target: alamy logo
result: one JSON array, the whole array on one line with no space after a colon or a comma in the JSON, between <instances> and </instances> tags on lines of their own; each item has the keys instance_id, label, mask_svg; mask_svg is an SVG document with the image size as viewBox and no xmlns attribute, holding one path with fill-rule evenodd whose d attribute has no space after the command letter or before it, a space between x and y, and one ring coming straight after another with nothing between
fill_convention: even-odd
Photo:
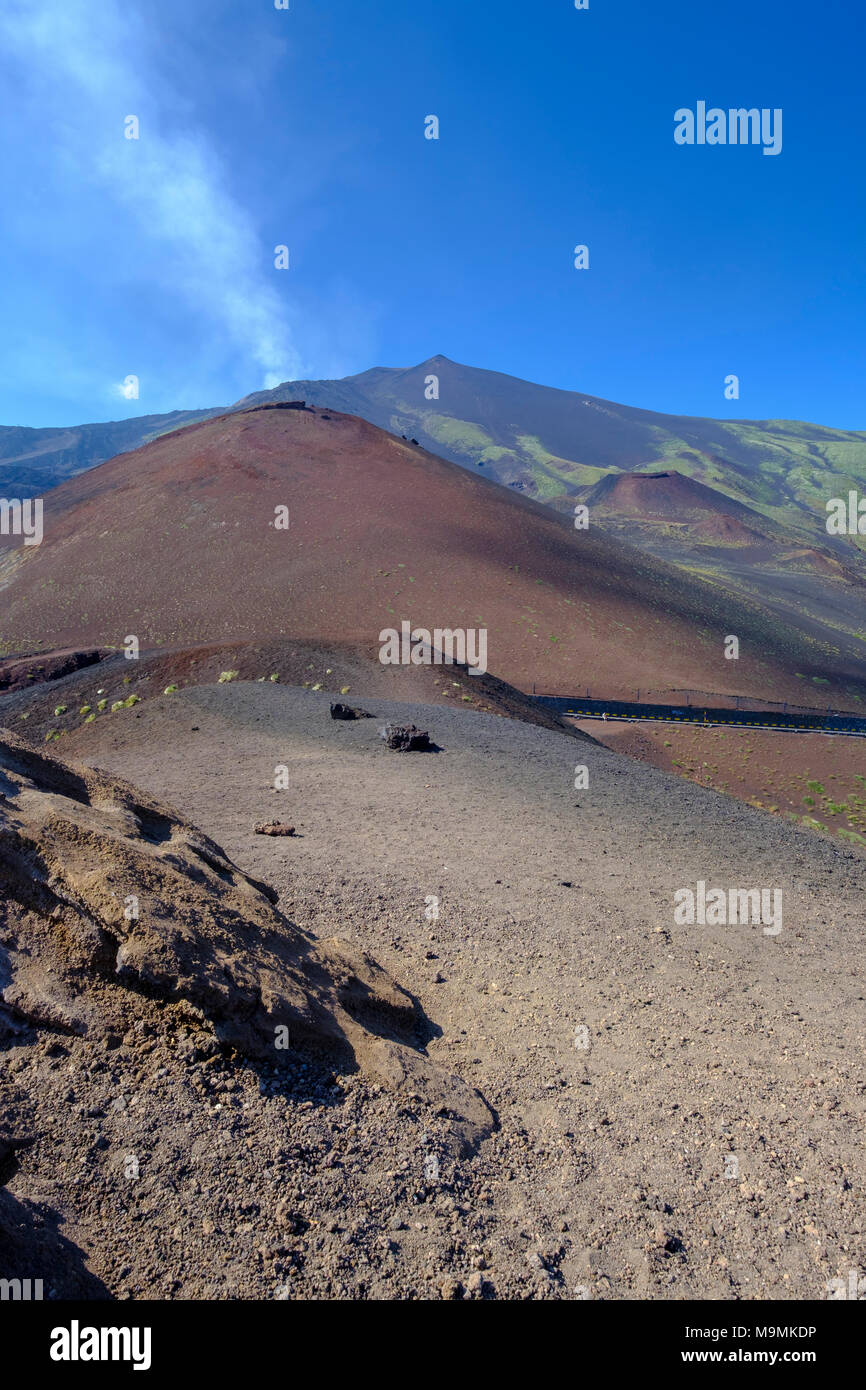
<instances>
[{"instance_id":1,"label":"alamy logo","mask_svg":"<svg viewBox=\"0 0 866 1390\"><path fill-rule=\"evenodd\" d=\"M468 666L469 674L479 675L487 672L487 629L435 629L413 628L409 621L403 619L400 632L393 628L383 629L379 634L380 649L378 658L382 664L423 665L459 664Z\"/></svg>"},{"instance_id":2,"label":"alamy logo","mask_svg":"<svg viewBox=\"0 0 866 1390\"><path fill-rule=\"evenodd\" d=\"M712 888L708 890L704 881L698 881L695 890L684 888L676 890L674 898L674 920L677 925L697 925L761 924L765 935L778 935L782 929L782 891L778 889L744 889L732 888L728 890Z\"/></svg>"},{"instance_id":3,"label":"alamy logo","mask_svg":"<svg viewBox=\"0 0 866 1390\"><path fill-rule=\"evenodd\" d=\"M55 1327L51 1333L50 1358L55 1361L132 1361L134 1370L149 1370L151 1363L151 1348L152 1332L150 1328L80 1326L78 1320L72 1320L69 1327Z\"/></svg>"},{"instance_id":4,"label":"alamy logo","mask_svg":"<svg viewBox=\"0 0 866 1390\"><path fill-rule=\"evenodd\" d=\"M707 108L707 103L703 100L696 102L696 111L680 107L674 114L675 127L673 140L680 145L730 145L762 144L764 155L778 155L782 149L782 109L732 108L727 110L715 107Z\"/></svg>"},{"instance_id":5,"label":"alamy logo","mask_svg":"<svg viewBox=\"0 0 866 1390\"><path fill-rule=\"evenodd\" d=\"M43 538L43 502L42 498L12 499L0 498L0 535L24 535L24 545L40 545Z\"/></svg>"},{"instance_id":6,"label":"alamy logo","mask_svg":"<svg viewBox=\"0 0 866 1390\"><path fill-rule=\"evenodd\" d=\"M830 535L857 534L866 535L866 497L858 499L858 493L852 489L848 494L847 505L845 499L834 498L827 501L826 508L828 515L826 523L826 530Z\"/></svg>"}]
</instances>

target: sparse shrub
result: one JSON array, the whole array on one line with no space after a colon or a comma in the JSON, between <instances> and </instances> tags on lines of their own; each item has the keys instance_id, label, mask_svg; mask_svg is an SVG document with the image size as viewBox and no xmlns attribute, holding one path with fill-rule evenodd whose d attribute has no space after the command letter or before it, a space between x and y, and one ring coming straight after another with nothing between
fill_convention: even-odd
<instances>
[{"instance_id":1,"label":"sparse shrub","mask_svg":"<svg viewBox=\"0 0 866 1390\"><path fill-rule=\"evenodd\" d=\"M170 684L165 688L163 693L167 695L167 694L177 692L178 688L177 684Z\"/></svg>"},{"instance_id":2,"label":"sparse shrub","mask_svg":"<svg viewBox=\"0 0 866 1390\"><path fill-rule=\"evenodd\" d=\"M272 673L268 679L272 682L278 682L280 678L278 673Z\"/></svg>"},{"instance_id":3,"label":"sparse shrub","mask_svg":"<svg viewBox=\"0 0 866 1390\"><path fill-rule=\"evenodd\" d=\"M227 683L237 678L239 672L236 670L222 671L218 678L218 683Z\"/></svg>"},{"instance_id":4,"label":"sparse shrub","mask_svg":"<svg viewBox=\"0 0 866 1390\"><path fill-rule=\"evenodd\" d=\"M107 698L103 698L98 702L97 706L97 710L101 712L107 708L108 702Z\"/></svg>"},{"instance_id":5,"label":"sparse shrub","mask_svg":"<svg viewBox=\"0 0 866 1390\"><path fill-rule=\"evenodd\" d=\"M85 715L91 712L91 707L89 704L85 704L80 708L79 713L81 715Z\"/></svg>"},{"instance_id":6,"label":"sparse shrub","mask_svg":"<svg viewBox=\"0 0 866 1390\"><path fill-rule=\"evenodd\" d=\"M59 717L67 712L67 706L63 705L58 705L54 711L55 716Z\"/></svg>"}]
</instances>

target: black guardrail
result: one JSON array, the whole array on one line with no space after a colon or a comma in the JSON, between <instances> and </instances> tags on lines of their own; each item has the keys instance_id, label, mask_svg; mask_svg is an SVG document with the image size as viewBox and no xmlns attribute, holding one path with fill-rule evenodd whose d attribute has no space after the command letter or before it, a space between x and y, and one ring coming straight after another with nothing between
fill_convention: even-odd
<instances>
[{"instance_id":1,"label":"black guardrail","mask_svg":"<svg viewBox=\"0 0 866 1390\"><path fill-rule=\"evenodd\" d=\"M602 718L605 714L609 720L635 720L715 726L719 725L803 732L817 732L866 736L866 719L850 715L802 715L742 709L718 708L690 705L679 706L596 699L535 695L536 700L560 714L589 718Z\"/></svg>"}]
</instances>

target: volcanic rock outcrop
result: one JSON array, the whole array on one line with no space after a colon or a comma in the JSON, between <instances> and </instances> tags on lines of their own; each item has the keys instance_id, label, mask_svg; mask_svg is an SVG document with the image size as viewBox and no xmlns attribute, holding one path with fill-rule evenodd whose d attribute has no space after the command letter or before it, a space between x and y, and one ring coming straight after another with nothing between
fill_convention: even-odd
<instances>
[{"instance_id":1,"label":"volcanic rock outcrop","mask_svg":"<svg viewBox=\"0 0 866 1390\"><path fill-rule=\"evenodd\" d=\"M233 1049L258 1065L279 1066L289 1046L332 1055L339 1066L357 1068L390 1087L409 1086L451 1116L454 1146L464 1152L494 1127L493 1115L477 1091L434 1065L416 1048L418 1016L414 1001L367 954L340 939L312 940L275 908L275 891L245 875L214 842L166 807L148 799L124 782L36 751L13 734L0 730L0 1036L10 1043L21 1030L104 1038L107 1046L119 1046L144 1011L182 1023L207 1045Z\"/></svg>"},{"instance_id":2,"label":"volcanic rock outcrop","mask_svg":"<svg viewBox=\"0 0 866 1390\"><path fill-rule=\"evenodd\" d=\"M396 751L432 751L429 733L418 728L413 724L403 726L389 723L382 728L381 735L389 749Z\"/></svg>"},{"instance_id":3,"label":"volcanic rock outcrop","mask_svg":"<svg viewBox=\"0 0 866 1390\"><path fill-rule=\"evenodd\" d=\"M0 692L13 691L29 688L33 685L56 680L71 673L93 666L101 660L102 654L99 649L71 650L0 660Z\"/></svg>"},{"instance_id":4,"label":"volcanic rock outcrop","mask_svg":"<svg viewBox=\"0 0 866 1390\"><path fill-rule=\"evenodd\" d=\"M330 714L332 719L347 721L371 718L374 717L366 711L358 709L341 702L335 702L330 705Z\"/></svg>"}]
</instances>

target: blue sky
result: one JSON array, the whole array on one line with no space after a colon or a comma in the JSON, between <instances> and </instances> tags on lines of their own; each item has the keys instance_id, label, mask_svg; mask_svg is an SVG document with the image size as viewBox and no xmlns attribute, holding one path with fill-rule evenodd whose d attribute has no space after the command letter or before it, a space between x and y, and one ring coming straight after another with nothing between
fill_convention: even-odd
<instances>
[{"instance_id":1,"label":"blue sky","mask_svg":"<svg viewBox=\"0 0 866 1390\"><path fill-rule=\"evenodd\" d=\"M843 0L731 0L723 6L596 0L579 12L571 0L367 0L291 0L288 12L261 0L5 0L0 13L0 122L4 196L0 203L0 257L5 331L0 342L0 424L54 425L227 403L287 377L340 376L378 365L409 366L434 354L655 410L733 418L800 418L864 430L864 222L863 19ZM775 158L756 147L682 147L673 143L674 111L708 105L783 108L783 149ZM131 373L140 379L140 399L126 400L119 385ZM290 246L290 270L273 269L277 244ZM577 243L590 247L589 270L572 268ZM424 117L439 116L440 140L424 139ZM129 113L140 117L140 140L122 136ZM739 376L740 400L724 399L724 379Z\"/></svg>"}]
</instances>

